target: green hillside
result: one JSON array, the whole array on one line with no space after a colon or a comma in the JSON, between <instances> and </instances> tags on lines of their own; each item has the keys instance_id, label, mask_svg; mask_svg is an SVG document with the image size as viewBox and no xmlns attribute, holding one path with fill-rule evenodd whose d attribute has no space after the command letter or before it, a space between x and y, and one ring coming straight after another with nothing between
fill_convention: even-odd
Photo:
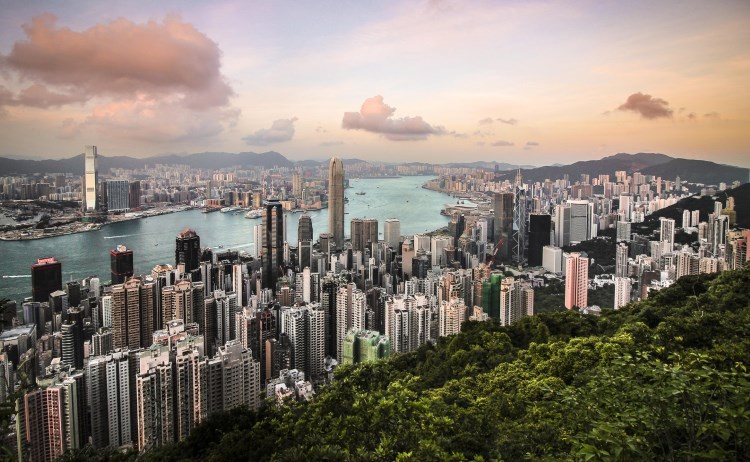
<instances>
[{"instance_id":1,"label":"green hillside","mask_svg":"<svg viewBox=\"0 0 750 462\"><path fill-rule=\"evenodd\" d=\"M464 332L387 361L339 369L334 383L321 391L311 403L283 408L268 406L258 415L243 411L213 417L182 443L146 454L145 460L376 460L380 461L509 460L746 460L750 451L750 376L747 371L750 352L750 267L743 270L685 278L649 299L597 318L573 312L543 313L506 328L493 323L466 323ZM91 457L104 459L113 455L85 451L67 458Z\"/></svg>"}]
</instances>

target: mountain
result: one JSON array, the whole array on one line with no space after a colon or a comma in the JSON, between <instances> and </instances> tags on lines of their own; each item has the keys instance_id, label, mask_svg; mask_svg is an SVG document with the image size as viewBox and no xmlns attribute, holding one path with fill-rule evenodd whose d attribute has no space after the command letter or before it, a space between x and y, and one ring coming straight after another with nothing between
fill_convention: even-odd
<instances>
[{"instance_id":1,"label":"mountain","mask_svg":"<svg viewBox=\"0 0 750 462\"><path fill-rule=\"evenodd\" d=\"M497 166L498 171L514 171L519 168L524 169L533 169L537 167L529 165L518 165L492 161L489 162L485 161L476 161L478 162L462 163L453 163L441 164L446 167L457 168L482 168L490 170L494 170Z\"/></svg>"},{"instance_id":2,"label":"mountain","mask_svg":"<svg viewBox=\"0 0 750 462\"><path fill-rule=\"evenodd\" d=\"M171 154L145 158L134 158L123 156L108 157L99 155L99 170L106 173L112 168L136 169L141 168L145 165L166 164L183 164L194 168L213 169L228 168L234 166L271 168L276 167L292 167L294 164L278 152L271 151L263 153L244 152L238 153L216 152L207 152L184 155ZM0 171L9 174L62 173L83 174L84 156L80 154L71 158L56 160L24 160L4 158L0 157Z\"/></svg>"},{"instance_id":3,"label":"mountain","mask_svg":"<svg viewBox=\"0 0 750 462\"><path fill-rule=\"evenodd\" d=\"M560 166L548 166L530 169L522 169L523 178L532 181L541 181L560 178L567 174L571 182L579 181L581 174L587 174L594 178L601 174L614 175L615 171L640 172L644 174L659 176L665 179L674 180L676 176L680 176L681 180L693 183L716 184L722 181L728 183L735 181L746 182L750 171L745 168L723 165L708 161L673 158L664 154L648 153L629 154L621 153L598 160L580 161L572 164ZM508 172L501 176L513 180L514 172Z\"/></svg>"},{"instance_id":4,"label":"mountain","mask_svg":"<svg viewBox=\"0 0 750 462\"><path fill-rule=\"evenodd\" d=\"M271 398L257 414L242 408L207 418L182 441L138 455L135 451L117 454L117 460L148 461L206 460L450 461L469 460L745 460L750 452L748 409L750 405L750 308L750 266L740 270L681 278L671 286L616 311L605 309L599 317L565 310L522 318L508 327L493 321L464 323L460 333L427 344L412 353L394 354L387 360L337 368L333 382L321 388L309 403L279 406ZM84 448L64 460L83 460L93 455ZM114 460L99 452L97 460Z\"/></svg>"}]
</instances>

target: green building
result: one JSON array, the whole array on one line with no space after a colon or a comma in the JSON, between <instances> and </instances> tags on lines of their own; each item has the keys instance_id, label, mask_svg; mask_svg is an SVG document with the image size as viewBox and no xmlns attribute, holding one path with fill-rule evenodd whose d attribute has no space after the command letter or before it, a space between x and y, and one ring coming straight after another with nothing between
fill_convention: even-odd
<instances>
[{"instance_id":1,"label":"green building","mask_svg":"<svg viewBox=\"0 0 750 462\"><path fill-rule=\"evenodd\" d=\"M497 273L493 272L487 280L482 284L482 308L484 312L488 314L491 319L500 320L500 288L503 277L502 273Z\"/></svg>"},{"instance_id":2,"label":"green building","mask_svg":"<svg viewBox=\"0 0 750 462\"><path fill-rule=\"evenodd\" d=\"M354 364L362 362L369 362L388 357L390 353L390 341L388 337L376 331L352 329L346 334L343 345L343 353L342 364Z\"/></svg>"}]
</instances>

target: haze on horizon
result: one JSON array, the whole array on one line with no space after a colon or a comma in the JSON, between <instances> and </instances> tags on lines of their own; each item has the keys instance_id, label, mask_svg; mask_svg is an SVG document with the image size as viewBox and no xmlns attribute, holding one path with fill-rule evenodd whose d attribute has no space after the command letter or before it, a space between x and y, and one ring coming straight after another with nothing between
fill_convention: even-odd
<instances>
[{"instance_id":1,"label":"haze on horizon","mask_svg":"<svg viewBox=\"0 0 750 462\"><path fill-rule=\"evenodd\" d=\"M80 153L87 144L99 145L101 154L144 157L165 153L215 151L278 151L292 160L336 156L369 160L443 162L480 160L539 165L598 158L620 152L654 152L750 167L750 85L750 3L743 1L593 2L512 1L340 2L143 2L15 2L0 0L0 156L43 159L68 157Z\"/></svg>"}]
</instances>

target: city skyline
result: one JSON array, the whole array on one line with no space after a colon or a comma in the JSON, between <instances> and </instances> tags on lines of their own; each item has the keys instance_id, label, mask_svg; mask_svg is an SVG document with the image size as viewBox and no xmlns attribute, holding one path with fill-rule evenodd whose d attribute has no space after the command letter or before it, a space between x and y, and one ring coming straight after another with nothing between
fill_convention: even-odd
<instances>
[{"instance_id":1,"label":"city skyline","mask_svg":"<svg viewBox=\"0 0 750 462\"><path fill-rule=\"evenodd\" d=\"M278 151L291 159L355 157L371 160L449 162L455 158L539 165L599 158L619 152L652 152L746 166L749 91L744 84L750 74L747 19L750 7L742 2L634 3L477 2L468 5L450 2L384 3L373 6L343 3L288 5L223 1L210 4L166 2L157 5L119 2L104 7L83 2L10 4L0 22L0 134L4 141L0 156L28 158L63 158L80 153L83 145L108 146L100 154L145 157L165 153L213 151Z\"/></svg>"}]
</instances>

